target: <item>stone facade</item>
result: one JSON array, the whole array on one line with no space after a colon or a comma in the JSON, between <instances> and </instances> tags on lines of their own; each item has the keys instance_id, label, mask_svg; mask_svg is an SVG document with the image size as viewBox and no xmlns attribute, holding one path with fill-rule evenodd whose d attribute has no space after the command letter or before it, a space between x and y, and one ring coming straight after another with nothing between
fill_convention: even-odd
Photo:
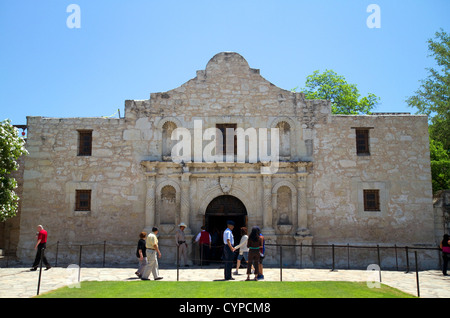
<instances>
[{"instance_id":1,"label":"stone facade","mask_svg":"<svg viewBox=\"0 0 450 318\"><path fill-rule=\"evenodd\" d=\"M228 217L236 220L239 225L260 226L268 244L383 244L408 244L435 245L427 121L427 116L396 115L342 116L331 115L330 102L321 100L306 100L303 94L281 89L264 79L258 69L252 69L241 55L227 52L217 54L208 62L205 70L197 71L197 76L179 87L163 93L152 93L149 100L126 100L124 118L58 118L28 117L28 155L25 159L25 166L18 257L28 261L34 256L35 225L42 224L48 229L50 241L68 244L114 242L118 248L108 249L108 255L118 261L132 261L139 232L158 226L163 257L160 262L174 263L176 257L174 235L180 221L187 224L186 233L189 240L200 231L201 225L220 227ZM262 159L259 152L256 162L247 157L242 161L236 156L229 162L209 162L196 156L195 148L205 149L211 140L191 141L193 151L192 160L174 161L171 151L176 141L169 139L177 128L186 128L194 137L196 121L201 123L201 132L222 124L244 129L259 128L279 128L279 166L275 174L263 174L261 169L271 164ZM359 127L369 131L370 155L360 156L356 153L356 131ZM81 131L92 131L92 154L79 156L79 139ZM365 189L375 189L379 198L378 211L365 212ZM90 209L85 211L77 210L77 190L90 190ZM303 265L318 265L322 259L309 248L304 247L301 252ZM299 248L288 248L282 257L286 264L299 264ZM266 263L278 263L278 249L269 247ZM82 252L90 258L100 257L97 252ZM197 251L190 247L190 259L195 261ZM247 156L251 150L248 143L245 147Z\"/></svg>"}]
</instances>

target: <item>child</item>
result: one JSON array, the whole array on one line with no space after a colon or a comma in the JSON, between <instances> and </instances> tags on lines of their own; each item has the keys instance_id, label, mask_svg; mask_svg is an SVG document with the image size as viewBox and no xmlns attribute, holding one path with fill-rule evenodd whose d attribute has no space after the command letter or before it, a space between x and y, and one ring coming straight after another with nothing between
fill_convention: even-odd
<instances>
[{"instance_id":1,"label":"child","mask_svg":"<svg viewBox=\"0 0 450 318\"><path fill-rule=\"evenodd\" d=\"M240 249L239 254L237 260L237 264L236 271L232 274L237 275L238 275L238 270L241 264L242 259L244 258L248 263L248 253L249 249L247 246L248 235L247 234L247 228L245 227L241 227L241 237L240 244L235 247L236 249Z\"/></svg>"}]
</instances>

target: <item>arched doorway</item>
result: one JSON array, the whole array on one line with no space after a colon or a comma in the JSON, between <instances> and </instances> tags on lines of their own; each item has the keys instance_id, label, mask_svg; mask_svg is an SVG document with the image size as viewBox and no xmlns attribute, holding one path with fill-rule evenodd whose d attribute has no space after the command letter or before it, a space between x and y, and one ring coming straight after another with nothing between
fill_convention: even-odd
<instances>
[{"instance_id":1,"label":"arched doorway","mask_svg":"<svg viewBox=\"0 0 450 318\"><path fill-rule=\"evenodd\" d=\"M213 248L212 259L219 260L222 255L223 241L222 236L224 231L227 227L227 221L231 220L235 222L235 226L233 230L234 241L235 245L239 244L241 236L240 228L247 226L247 211L245 205L236 197L229 195L222 195L213 199L208 206L205 213L205 225L207 230L211 235Z\"/></svg>"}]
</instances>

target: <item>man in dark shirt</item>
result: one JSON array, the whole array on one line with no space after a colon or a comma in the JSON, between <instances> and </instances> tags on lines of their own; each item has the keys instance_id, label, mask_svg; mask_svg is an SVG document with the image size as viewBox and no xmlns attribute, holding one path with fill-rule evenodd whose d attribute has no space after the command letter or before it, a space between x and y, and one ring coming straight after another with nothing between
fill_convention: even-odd
<instances>
[{"instance_id":1,"label":"man in dark shirt","mask_svg":"<svg viewBox=\"0 0 450 318\"><path fill-rule=\"evenodd\" d=\"M35 260L31 269L31 271L36 271L38 266L39 265L41 260L41 256L43 256L42 260L46 267L46 270L50 269L51 267L46 258L45 255L41 255L45 249L46 248L47 236L47 231L45 230L44 229L42 225L38 225L37 230L38 230L37 237L37 241L35 246L35 250L37 250Z\"/></svg>"}]
</instances>

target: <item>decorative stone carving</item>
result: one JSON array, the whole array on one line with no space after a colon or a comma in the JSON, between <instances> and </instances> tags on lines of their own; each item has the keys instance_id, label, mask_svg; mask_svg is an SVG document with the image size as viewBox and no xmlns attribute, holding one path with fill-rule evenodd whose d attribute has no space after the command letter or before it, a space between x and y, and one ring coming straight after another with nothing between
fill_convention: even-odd
<instances>
[{"instance_id":1,"label":"decorative stone carving","mask_svg":"<svg viewBox=\"0 0 450 318\"><path fill-rule=\"evenodd\" d=\"M233 178L231 177L220 177L219 180L220 185L222 190L224 194L228 194L231 190L232 185L233 181Z\"/></svg>"},{"instance_id":2,"label":"decorative stone carving","mask_svg":"<svg viewBox=\"0 0 450 318\"><path fill-rule=\"evenodd\" d=\"M264 233L269 234L274 234L274 231L272 223L273 222L272 217L272 182L271 178L272 179L271 175L266 175L262 177L263 181L263 229Z\"/></svg>"}]
</instances>

